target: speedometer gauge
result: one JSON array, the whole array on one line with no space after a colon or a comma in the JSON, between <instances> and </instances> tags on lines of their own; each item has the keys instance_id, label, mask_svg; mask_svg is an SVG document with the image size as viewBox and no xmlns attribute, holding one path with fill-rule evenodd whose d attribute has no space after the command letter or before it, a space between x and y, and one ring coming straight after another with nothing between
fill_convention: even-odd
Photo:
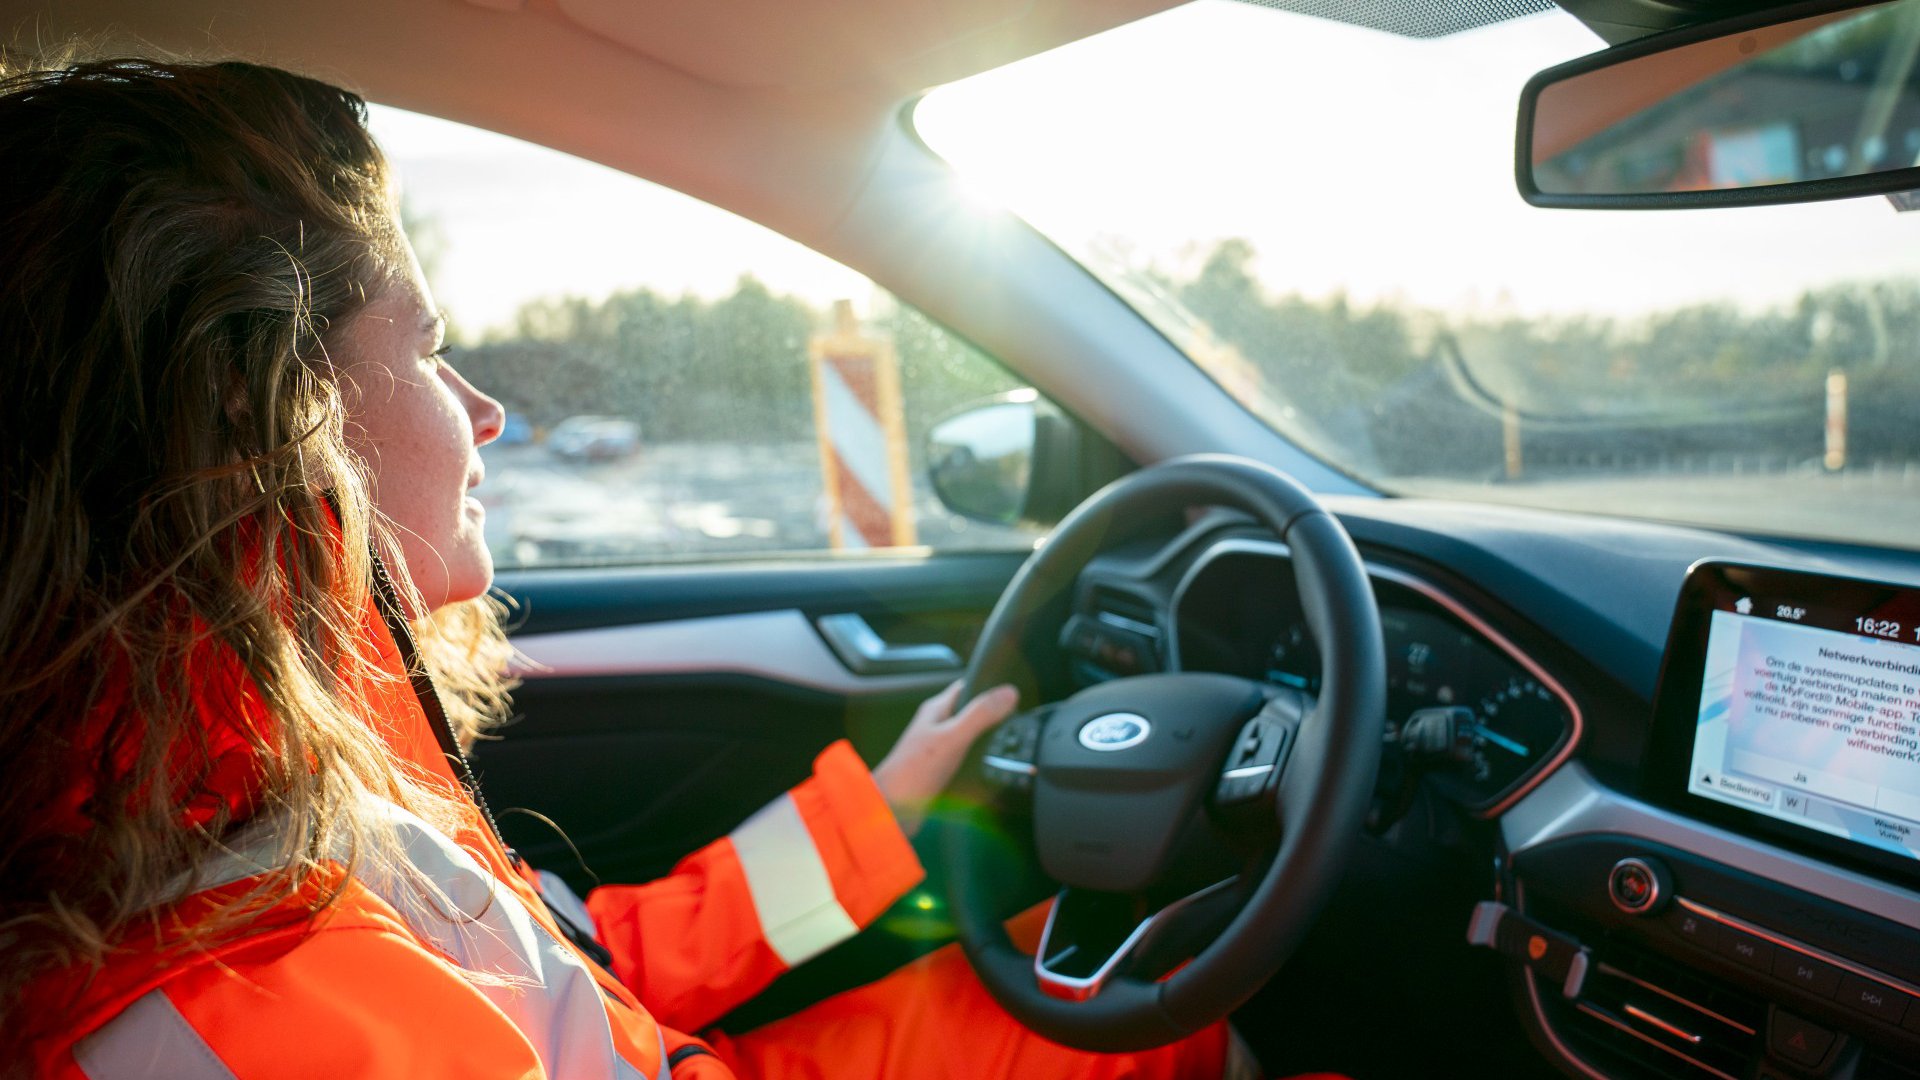
<instances>
[{"instance_id":1,"label":"speedometer gauge","mask_svg":"<svg viewBox=\"0 0 1920 1080\"><path fill-rule=\"evenodd\" d=\"M1490 805L1560 744L1569 726L1564 703L1536 679L1479 637L1440 613L1395 606L1381 609L1387 657L1389 722L1401 723L1418 710L1439 707L1459 707L1471 710L1472 756L1464 765L1428 774L1431 782L1443 795L1470 806Z\"/></svg>"},{"instance_id":2,"label":"speedometer gauge","mask_svg":"<svg viewBox=\"0 0 1920 1080\"><path fill-rule=\"evenodd\" d=\"M1473 769L1475 781L1484 784L1505 776L1516 776L1557 741L1564 726L1561 706L1551 692L1531 677L1514 677L1497 690L1481 698L1476 707L1476 719L1473 730L1476 754Z\"/></svg>"}]
</instances>

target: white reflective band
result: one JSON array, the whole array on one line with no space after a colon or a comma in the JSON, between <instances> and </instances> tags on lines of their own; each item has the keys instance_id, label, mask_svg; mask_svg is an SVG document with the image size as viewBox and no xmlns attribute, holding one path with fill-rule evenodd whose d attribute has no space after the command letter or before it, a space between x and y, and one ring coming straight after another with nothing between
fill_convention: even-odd
<instances>
[{"instance_id":1,"label":"white reflective band","mask_svg":"<svg viewBox=\"0 0 1920 1080\"><path fill-rule=\"evenodd\" d=\"M393 908L416 938L459 967L485 977L470 984L527 1038L551 1080L650 1080L643 1071L619 1055L600 988L585 962L536 920L527 905L470 854L424 820L394 804L369 796L361 808L369 819L383 819L403 848L408 871L364 861L355 874L359 883ZM181 1077L187 1080L232 1080L233 1075L164 996L155 990L75 1046L74 1057L90 1080L117 1080L122 1077ZM279 845L280 821L264 818L240 833L225 851L176 883L175 888L206 889L259 874L270 866ZM543 874L548 906L561 905L589 931L595 927L579 898L558 878ZM346 851L334 850L329 857L345 863Z\"/></svg>"},{"instance_id":2,"label":"white reflective band","mask_svg":"<svg viewBox=\"0 0 1920 1080\"><path fill-rule=\"evenodd\" d=\"M368 809L385 815L403 844L406 860L426 881L368 866L357 873L359 881L394 908L414 935L462 968L490 977L473 986L517 1027L537 1054L550 1080L600 1080L641 1075L618 1055L600 988L584 962L534 918L524 902L467 852L423 820L396 805L375 800ZM437 895L420 891L430 885Z\"/></svg>"},{"instance_id":3,"label":"white reflective band","mask_svg":"<svg viewBox=\"0 0 1920 1080\"><path fill-rule=\"evenodd\" d=\"M783 794L732 832L730 839L744 871L765 941L789 968L795 966L858 933L858 927L837 900L829 875L792 797Z\"/></svg>"},{"instance_id":4,"label":"white reflective band","mask_svg":"<svg viewBox=\"0 0 1920 1080\"><path fill-rule=\"evenodd\" d=\"M73 1058L88 1080L129 1080L164 1076L181 1080L235 1080L235 1076L159 989L140 997L106 1024L74 1045Z\"/></svg>"},{"instance_id":5,"label":"white reflective band","mask_svg":"<svg viewBox=\"0 0 1920 1080\"><path fill-rule=\"evenodd\" d=\"M549 870L537 870L541 885L541 895L548 908L557 916L573 924L575 928L585 931L598 941L599 932L595 921L583 901L561 877Z\"/></svg>"}]
</instances>

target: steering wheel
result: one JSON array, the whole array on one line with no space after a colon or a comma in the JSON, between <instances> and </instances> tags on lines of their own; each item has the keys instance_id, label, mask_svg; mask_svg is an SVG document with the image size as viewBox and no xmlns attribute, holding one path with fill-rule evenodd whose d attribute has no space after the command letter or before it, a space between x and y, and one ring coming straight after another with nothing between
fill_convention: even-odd
<instances>
[{"instance_id":1,"label":"steering wheel","mask_svg":"<svg viewBox=\"0 0 1920 1080\"><path fill-rule=\"evenodd\" d=\"M1369 806L1382 745L1385 667L1378 612L1362 562L1344 529L1303 487L1269 466L1227 455L1194 455L1138 471L1103 488L1070 513L1014 577L986 622L965 680L968 695L1019 671L1020 633L1042 607L1066 594L1089 559L1136 523L1195 506L1227 506L1250 514L1289 546L1300 600L1323 663L1318 697L1237 677L1197 673L1149 674L1108 681L1009 720L989 736L982 768L1016 799L1030 793L1033 847L1043 871L1062 886L1036 956L1015 948L1001 923L987 871L1003 811L983 809L985 829L948 821L937 831L961 944L986 988L1014 1017L1050 1040L1091 1051L1127 1052L1174 1042L1227 1016L1277 972L1331 894Z\"/></svg>"}]
</instances>

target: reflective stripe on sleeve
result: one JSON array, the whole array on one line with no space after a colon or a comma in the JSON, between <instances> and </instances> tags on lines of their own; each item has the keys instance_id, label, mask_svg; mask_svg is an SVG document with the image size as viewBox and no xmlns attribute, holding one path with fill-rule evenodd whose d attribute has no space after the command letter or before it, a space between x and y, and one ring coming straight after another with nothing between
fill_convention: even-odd
<instances>
[{"instance_id":1,"label":"reflective stripe on sleeve","mask_svg":"<svg viewBox=\"0 0 1920 1080\"><path fill-rule=\"evenodd\" d=\"M124 1080L164 1076L178 1080L237 1080L230 1070L160 990L154 990L137 999L111 1021L76 1044L72 1052L76 1064L90 1080Z\"/></svg>"},{"instance_id":2,"label":"reflective stripe on sleeve","mask_svg":"<svg viewBox=\"0 0 1920 1080\"><path fill-rule=\"evenodd\" d=\"M791 795L782 795L736 829L729 837L747 881L764 940L788 967L795 966L858 933L857 925L837 899L825 864Z\"/></svg>"}]
</instances>

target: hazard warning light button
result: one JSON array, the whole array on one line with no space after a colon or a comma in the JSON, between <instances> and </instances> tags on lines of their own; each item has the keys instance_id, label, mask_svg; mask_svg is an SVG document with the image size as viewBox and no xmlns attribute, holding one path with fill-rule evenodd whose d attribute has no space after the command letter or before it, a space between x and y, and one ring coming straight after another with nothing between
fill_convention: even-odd
<instances>
[{"instance_id":1,"label":"hazard warning light button","mask_svg":"<svg viewBox=\"0 0 1920 1080\"><path fill-rule=\"evenodd\" d=\"M1776 1007L1773 1011L1769 1029L1769 1047L1774 1056L1807 1068L1817 1067L1825 1060L1836 1037L1835 1033Z\"/></svg>"}]
</instances>

